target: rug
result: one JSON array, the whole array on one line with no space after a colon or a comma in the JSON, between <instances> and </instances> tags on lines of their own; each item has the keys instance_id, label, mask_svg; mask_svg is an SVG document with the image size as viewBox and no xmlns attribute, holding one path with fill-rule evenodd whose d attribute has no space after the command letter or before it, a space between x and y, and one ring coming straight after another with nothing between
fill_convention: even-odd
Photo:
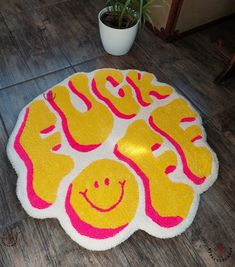
<instances>
[{"instance_id":1,"label":"rug","mask_svg":"<svg viewBox=\"0 0 235 267\"><path fill-rule=\"evenodd\" d=\"M112 248L125 240L137 230L141 229L158 238L169 238L180 234L192 223L198 207L200 195L212 185L218 175L218 159L206 141L206 136L200 116L186 99L178 94L171 86L158 81L152 73L134 70L100 69L89 73L76 73L36 98L22 110L8 143L7 154L18 175L17 195L22 205L29 215L36 218L57 218L64 229L72 239L89 250L104 250Z\"/></svg>"}]
</instances>

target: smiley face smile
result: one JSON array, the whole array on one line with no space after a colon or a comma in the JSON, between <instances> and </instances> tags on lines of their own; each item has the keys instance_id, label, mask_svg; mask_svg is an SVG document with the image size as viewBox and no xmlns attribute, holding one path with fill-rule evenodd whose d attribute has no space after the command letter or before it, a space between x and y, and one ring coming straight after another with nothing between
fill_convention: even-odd
<instances>
[{"instance_id":1,"label":"smiley face smile","mask_svg":"<svg viewBox=\"0 0 235 267\"><path fill-rule=\"evenodd\" d=\"M116 208L121 202L124 196L124 189L126 181L127 180L123 180L121 183L121 181L117 182L121 185L121 193L119 198L113 205L108 208L101 208L97 206L89 199L87 195L88 189L87 189L83 192L79 192L90 205L93 208L99 211L100 212L108 212ZM95 182L95 187L97 187L96 183ZM106 185L108 185L107 183Z\"/></svg>"}]
</instances>

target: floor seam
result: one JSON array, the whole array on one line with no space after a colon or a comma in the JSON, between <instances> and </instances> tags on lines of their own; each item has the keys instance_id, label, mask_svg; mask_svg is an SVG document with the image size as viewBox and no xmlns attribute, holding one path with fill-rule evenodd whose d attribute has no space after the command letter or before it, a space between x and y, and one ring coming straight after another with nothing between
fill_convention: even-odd
<instances>
[{"instance_id":1,"label":"floor seam","mask_svg":"<svg viewBox=\"0 0 235 267\"><path fill-rule=\"evenodd\" d=\"M0 88L0 92L8 89L12 87L20 85L31 81L35 81L37 79L42 78L48 75L55 74L53 73L59 72L70 68L73 66L68 66L64 68L63 68L50 72L49 72L45 74L40 75L32 78L33 79L28 79L21 82L16 83L2 88Z\"/></svg>"},{"instance_id":2,"label":"floor seam","mask_svg":"<svg viewBox=\"0 0 235 267\"><path fill-rule=\"evenodd\" d=\"M96 56L96 57L89 59L86 60L82 62L70 65L73 67L76 67L81 65L84 64L88 63L99 58L105 57L106 54L104 52L104 54ZM77 73L77 70L76 71Z\"/></svg>"}]
</instances>

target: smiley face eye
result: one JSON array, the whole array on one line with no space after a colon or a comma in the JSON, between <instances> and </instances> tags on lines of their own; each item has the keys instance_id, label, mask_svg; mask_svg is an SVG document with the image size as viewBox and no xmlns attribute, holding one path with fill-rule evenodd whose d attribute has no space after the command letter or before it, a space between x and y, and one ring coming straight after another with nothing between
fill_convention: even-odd
<instances>
[{"instance_id":1,"label":"smiley face eye","mask_svg":"<svg viewBox=\"0 0 235 267\"><path fill-rule=\"evenodd\" d=\"M110 183L110 182L109 178L105 178L104 183L107 187Z\"/></svg>"},{"instance_id":2,"label":"smiley face eye","mask_svg":"<svg viewBox=\"0 0 235 267\"><path fill-rule=\"evenodd\" d=\"M98 181L95 181L94 183L94 187L96 188L100 188L99 187Z\"/></svg>"}]
</instances>

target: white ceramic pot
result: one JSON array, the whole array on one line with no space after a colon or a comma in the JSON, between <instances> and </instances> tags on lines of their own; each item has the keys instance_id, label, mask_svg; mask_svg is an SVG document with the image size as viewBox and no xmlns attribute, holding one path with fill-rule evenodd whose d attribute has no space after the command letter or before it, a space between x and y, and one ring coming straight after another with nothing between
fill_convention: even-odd
<instances>
[{"instance_id":1,"label":"white ceramic pot","mask_svg":"<svg viewBox=\"0 0 235 267\"><path fill-rule=\"evenodd\" d=\"M134 42L138 29L138 22L133 26L129 28L125 29L116 29L108 26L104 24L101 20L102 15L109 9L106 7L100 11L98 15L99 25L99 29L102 43L104 48L106 52L112 55L119 56L123 55L129 52Z\"/></svg>"}]
</instances>

